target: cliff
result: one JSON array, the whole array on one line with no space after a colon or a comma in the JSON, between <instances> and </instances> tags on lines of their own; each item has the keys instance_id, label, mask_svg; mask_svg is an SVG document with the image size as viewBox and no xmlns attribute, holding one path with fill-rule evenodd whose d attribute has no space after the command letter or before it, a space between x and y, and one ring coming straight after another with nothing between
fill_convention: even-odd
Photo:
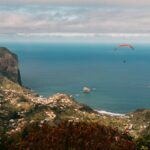
<instances>
[{"instance_id":1,"label":"cliff","mask_svg":"<svg viewBox=\"0 0 150 150\"><path fill-rule=\"evenodd\" d=\"M15 82L21 84L19 85L23 84L21 82L20 69L19 71L18 59L17 55L9 51L7 48L1 47L0 50L0 75L2 75Z\"/></svg>"}]
</instances>

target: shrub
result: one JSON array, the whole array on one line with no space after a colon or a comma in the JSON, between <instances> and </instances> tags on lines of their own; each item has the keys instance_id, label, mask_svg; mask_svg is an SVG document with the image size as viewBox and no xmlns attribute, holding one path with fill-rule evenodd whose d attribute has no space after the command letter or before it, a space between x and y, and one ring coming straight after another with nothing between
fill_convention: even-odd
<instances>
[{"instance_id":1,"label":"shrub","mask_svg":"<svg viewBox=\"0 0 150 150\"><path fill-rule=\"evenodd\" d=\"M137 139L136 143L137 143L138 150L150 150L150 135L144 135L146 136L141 136L141 137Z\"/></svg>"},{"instance_id":2,"label":"shrub","mask_svg":"<svg viewBox=\"0 0 150 150\"><path fill-rule=\"evenodd\" d=\"M71 122L65 122L61 123L56 126L49 126L48 124L44 124L40 127L36 124L26 127L22 133L20 137L20 139L16 139L14 135L10 138L14 140L9 143L7 147L14 150L135 150L136 146L134 142L132 141L130 136L126 133L121 133L116 129L115 129L101 125L97 123L93 123L77 122L79 123Z\"/></svg>"}]
</instances>

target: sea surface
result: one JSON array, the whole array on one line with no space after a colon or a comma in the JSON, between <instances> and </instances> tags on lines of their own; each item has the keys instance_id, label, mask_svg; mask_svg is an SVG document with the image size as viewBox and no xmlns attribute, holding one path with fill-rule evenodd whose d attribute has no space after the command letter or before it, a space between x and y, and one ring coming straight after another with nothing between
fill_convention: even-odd
<instances>
[{"instance_id":1,"label":"sea surface","mask_svg":"<svg viewBox=\"0 0 150 150\"><path fill-rule=\"evenodd\" d=\"M78 101L86 104L97 110L103 110L111 112L120 113L126 113L134 110L140 108L150 108L150 44L134 44L135 50L125 47L119 48L116 52L114 49L116 46L116 44L104 44L70 43L66 44L62 43L1 43L1 46L5 46L17 54L19 58L20 67L22 79L24 85L31 88L37 92L41 95L48 97L58 92L61 93L65 93L71 95ZM88 94L84 94L82 90L85 86L90 88L93 90Z\"/></svg>"}]
</instances>

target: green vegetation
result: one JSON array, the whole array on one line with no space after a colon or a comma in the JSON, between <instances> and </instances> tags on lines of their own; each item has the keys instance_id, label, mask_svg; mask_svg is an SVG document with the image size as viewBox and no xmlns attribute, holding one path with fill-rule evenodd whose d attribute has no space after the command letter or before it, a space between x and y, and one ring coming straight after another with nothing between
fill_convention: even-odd
<instances>
[{"instance_id":1,"label":"green vegetation","mask_svg":"<svg viewBox=\"0 0 150 150\"><path fill-rule=\"evenodd\" d=\"M146 135L148 136L142 136L139 138L138 138L136 142L137 142L137 144L138 150L150 150L150 135Z\"/></svg>"}]
</instances>

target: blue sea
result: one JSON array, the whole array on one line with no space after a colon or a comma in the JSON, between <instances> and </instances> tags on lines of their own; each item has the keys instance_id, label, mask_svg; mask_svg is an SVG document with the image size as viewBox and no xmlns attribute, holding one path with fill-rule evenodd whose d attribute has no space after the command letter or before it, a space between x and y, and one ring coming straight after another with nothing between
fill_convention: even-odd
<instances>
[{"instance_id":1,"label":"blue sea","mask_svg":"<svg viewBox=\"0 0 150 150\"><path fill-rule=\"evenodd\" d=\"M150 44L134 44L135 50L132 50L126 47L118 49L117 51L113 51L117 44L111 43L98 44L78 43L11 43L2 43L1 46L5 46L17 54L19 58L20 67L22 79L24 85L31 88L37 92L41 95L48 97L58 92L61 93L65 93L71 95L78 101L86 104L97 110L103 110L111 112L120 113L126 113L134 110L138 108L150 108ZM84 86L92 88L92 92L88 94L84 94L82 90Z\"/></svg>"}]
</instances>

